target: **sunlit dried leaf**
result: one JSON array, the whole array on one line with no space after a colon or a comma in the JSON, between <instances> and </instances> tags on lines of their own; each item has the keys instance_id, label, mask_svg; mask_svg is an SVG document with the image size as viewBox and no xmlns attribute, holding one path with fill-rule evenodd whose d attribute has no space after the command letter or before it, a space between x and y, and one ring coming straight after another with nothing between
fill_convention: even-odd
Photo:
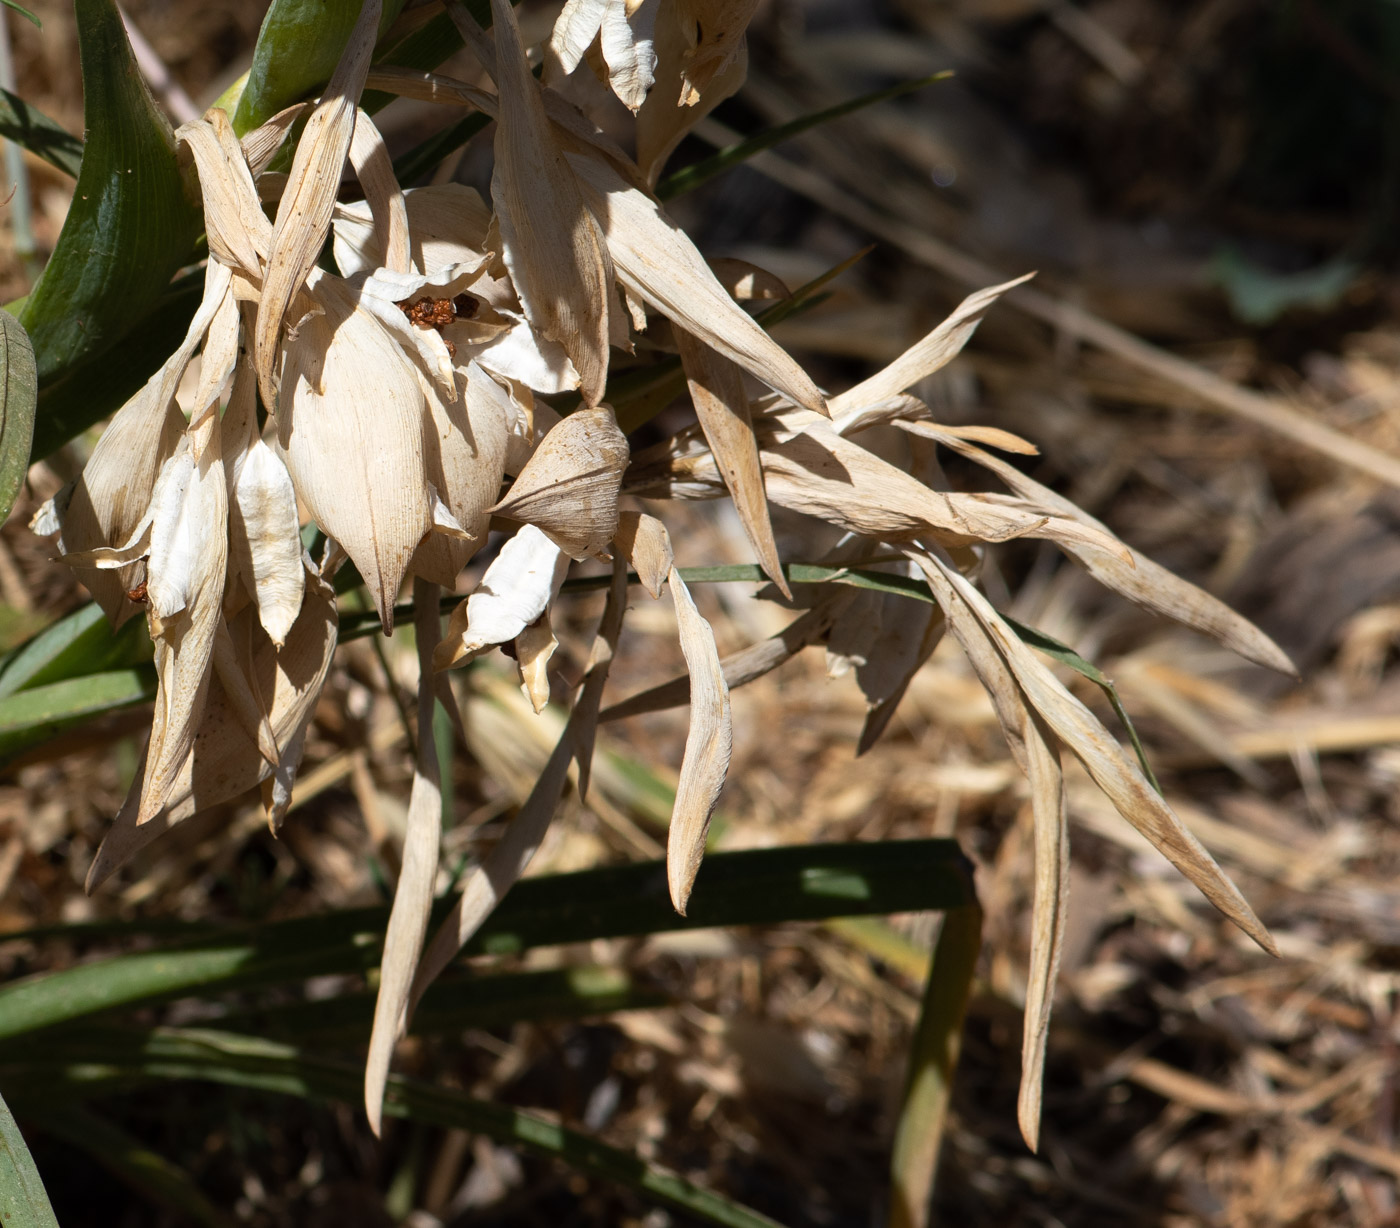
<instances>
[{"instance_id":1,"label":"sunlit dried leaf","mask_svg":"<svg viewBox=\"0 0 1400 1228\"><path fill-rule=\"evenodd\" d=\"M591 154L569 153L566 158L603 233L619 280L627 289L655 306L661 313L713 349L798 404L821 414L827 410L821 393L798 364L729 296L686 234L673 224L655 201L629 183L611 164Z\"/></svg>"},{"instance_id":2,"label":"sunlit dried leaf","mask_svg":"<svg viewBox=\"0 0 1400 1228\"><path fill-rule=\"evenodd\" d=\"M136 826L146 765L144 757L127 798L98 851L87 878L87 891L93 891L137 852L174 825L203 810L236 797L273 775L271 769L245 732L217 676L211 683L194 749L186 757L164 807L146 825ZM280 653L255 626L250 686L265 699L274 740L282 749L281 764L286 765L292 752L300 757L300 731L304 729L328 671L336 642L336 616L333 590L313 577L308 583L304 608ZM257 620L251 608L235 619L234 639Z\"/></svg>"},{"instance_id":3,"label":"sunlit dried leaf","mask_svg":"<svg viewBox=\"0 0 1400 1228\"><path fill-rule=\"evenodd\" d=\"M562 795L570 762L581 742L591 743L597 724L600 701L620 632L627 599L626 567L620 553L614 559L611 589L599 628L595 652L578 699L565 730L524 804L483 863L469 872L454 905L423 956L410 995L410 1014L425 990L449 963L526 869L545 834Z\"/></svg>"},{"instance_id":4,"label":"sunlit dried leaf","mask_svg":"<svg viewBox=\"0 0 1400 1228\"><path fill-rule=\"evenodd\" d=\"M515 653L519 665L523 690L537 715L542 712L550 699L548 664L559 644L553 632L548 610L518 634L515 640Z\"/></svg>"},{"instance_id":5,"label":"sunlit dried leaf","mask_svg":"<svg viewBox=\"0 0 1400 1228\"><path fill-rule=\"evenodd\" d=\"M676 328L674 332L695 412L761 567L787 600L792 597L782 570L770 517L761 464L743 374L740 368L691 336L684 329Z\"/></svg>"},{"instance_id":6,"label":"sunlit dried leaf","mask_svg":"<svg viewBox=\"0 0 1400 1228\"><path fill-rule=\"evenodd\" d=\"M982 595L958 573L931 556L913 552L945 614L960 603L971 610L1013 674L1027 704L1037 712L1059 740L1079 758L1090 775L1124 817L1205 894L1210 901L1264 949L1276 955L1277 947L1246 901L1195 836L1179 820L1089 710L1065 688L1005 624ZM968 640L950 613L950 627L966 647Z\"/></svg>"},{"instance_id":7,"label":"sunlit dried leaf","mask_svg":"<svg viewBox=\"0 0 1400 1228\"><path fill-rule=\"evenodd\" d=\"M1002 294L1029 279L1033 273L1016 279L978 291L964 299L944 321L922 339L885 367L852 388L831 399L830 408L834 417L866 404L878 402L901 393L943 366L961 351L986 313Z\"/></svg>"},{"instance_id":8,"label":"sunlit dried leaf","mask_svg":"<svg viewBox=\"0 0 1400 1228\"><path fill-rule=\"evenodd\" d=\"M612 410L606 404L595 409L581 409L565 418L544 437L505 497L490 510L496 515L537 526L574 559L602 556L618 528L618 492L629 455L626 438L618 428Z\"/></svg>"},{"instance_id":9,"label":"sunlit dried leaf","mask_svg":"<svg viewBox=\"0 0 1400 1228\"><path fill-rule=\"evenodd\" d=\"M312 282L326 313L305 318L287 344L282 379L282 404L276 420L277 444L298 492L318 525L345 549L367 583L387 633L392 627L392 605L415 549L432 524L424 451L425 399L414 371L396 344L371 315L359 310L345 283L318 271Z\"/></svg>"},{"instance_id":10,"label":"sunlit dried leaf","mask_svg":"<svg viewBox=\"0 0 1400 1228\"><path fill-rule=\"evenodd\" d=\"M653 598L659 598L664 584L673 562L673 553L668 533L661 522L649 514L625 510L620 515L615 541L619 549L637 573L643 586Z\"/></svg>"},{"instance_id":11,"label":"sunlit dried leaf","mask_svg":"<svg viewBox=\"0 0 1400 1228\"><path fill-rule=\"evenodd\" d=\"M371 1130L380 1135L384 1091L394 1047L406 1029L408 997L430 917L441 838L442 805L440 772L434 733L434 692L432 658L441 632L437 586L417 578L414 583L415 626L420 672L418 693L417 750L399 877L385 937L376 1007L365 1071L365 1104Z\"/></svg>"},{"instance_id":12,"label":"sunlit dried leaf","mask_svg":"<svg viewBox=\"0 0 1400 1228\"><path fill-rule=\"evenodd\" d=\"M1062 547L1079 559L1096 579L1136 603L1212 637L1245 658L1281 672L1297 675L1287 655L1262 631L1214 597L1132 549L1126 561L1121 550L1108 549L1094 542L1064 542ZM1102 524L1071 502L999 458L935 427L912 423L907 429L919 431L970 458L997 475L1012 491L1083 525L1109 532Z\"/></svg>"},{"instance_id":13,"label":"sunlit dried leaf","mask_svg":"<svg viewBox=\"0 0 1400 1228\"><path fill-rule=\"evenodd\" d=\"M732 747L732 727L729 696L712 629L699 612L678 571L673 567L668 577L677 617L678 633L690 680L690 722L677 786L676 799L668 831L667 874L671 900L678 913L683 915L703 857L708 827L727 774Z\"/></svg>"},{"instance_id":14,"label":"sunlit dried leaf","mask_svg":"<svg viewBox=\"0 0 1400 1228\"><path fill-rule=\"evenodd\" d=\"M378 245L383 254L382 266L390 272L405 274L410 268L408 218L404 195L399 186L388 150L381 135L368 115L361 109L356 116L348 156L364 194L374 223Z\"/></svg>"},{"instance_id":15,"label":"sunlit dried leaf","mask_svg":"<svg viewBox=\"0 0 1400 1228\"><path fill-rule=\"evenodd\" d=\"M675 0L676 16L689 49L684 58L684 73L681 105L691 106L714 78L730 66L743 47L745 31L758 6L758 0Z\"/></svg>"},{"instance_id":16,"label":"sunlit dried leaf","mask_svg":"<svg viewBox=\"0 0 1400 1228\"><path fill-rule=\"evenodd\" d=\"M446 634L432 659L434 670L464 664L495 645L510 642L545 613L557 593L569 566L568 556L536 527L526 524L505 543L484 574L475 591L453 611Z\"/></svg>"},{"instance_id":17,"label":"sunlit dried leaf","mask_svg":"<svg viewBox=\"0 0 1400 1228\"><path fill-rule=\"evenodd\" d=\"M380 0L365 0L341 59L320 101L307 121L293 159L286 190L281 198L273 227L269 256L254 332L254 358L263 405L274 409L278 406L274 376L284 320L293 300L316 263L329 230L342 169L351 145L356 118L356 107L375 41L381 9Z\"/></svg>"},{"instance_id":18,"label":"sunlit dried leaf","mask_svg":"<svg viewBox=\"0 0 1400 1228\"><path fill-rule=\"evenodd\" d=\"M183 125L176 133L176 139L189 147L195 161L204 207L206 236L211 254L224 263L261 276L262 264L270 249L272 226L261 209L252 177L226 114L220 110L211 110L206 119ZM228 140L237 154L230 159Z\"/></svg>"},{"instance_id":19,"label":"sunlit dried leaf","mask_svg":"<svg viewBox=\"0 0 1400 1228\"><path fill-rule=\"evenodd\" d=\"M600 234L561 156L536 82L531 74L512 7L506 0L492 0L497 52L496 74L500 95L492 191L503 247L503 256L530 323L545 337L558 342L566 351L581 380L581 392L587 405L597 405L603 394L608 368L608 313L613 284Z\"/></svg>"}]
</instances>

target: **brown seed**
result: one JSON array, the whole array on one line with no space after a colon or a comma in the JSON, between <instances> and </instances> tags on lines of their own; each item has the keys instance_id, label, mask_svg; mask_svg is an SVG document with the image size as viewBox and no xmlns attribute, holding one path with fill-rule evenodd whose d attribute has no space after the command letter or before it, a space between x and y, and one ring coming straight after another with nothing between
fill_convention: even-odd
<instances>
[{"instance_id":1,"label":"brown seed","mask_svg":"<svg viewBox=\"0 0 1400 1228\"><path fill-rule=\"evenodd\" d=\"M137 604L145 604L147 600L147 581L143 581L133 588L126 591L126 595L128 599Z\"/></svg>"}]
</instances>

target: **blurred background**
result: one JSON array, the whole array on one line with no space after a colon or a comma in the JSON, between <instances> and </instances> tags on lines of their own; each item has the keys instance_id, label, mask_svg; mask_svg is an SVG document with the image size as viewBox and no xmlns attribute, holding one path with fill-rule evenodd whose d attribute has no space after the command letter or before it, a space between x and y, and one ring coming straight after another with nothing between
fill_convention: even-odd
<instances>
[{"instance_id":1,"label":"blurred background","mask_svg":"<svg viewBox=\"0 0 1400 1228\"><path fill-rule=\"evenodd\" d=\"M919 390L943 421L1003 426L1041 448L1021 463L1147 554L1235 604L1294 657L1301 680L1270 676L1109 596L1049 547L1012 543L990 559L987 589L999 608L1072 644L1115 680L1170 801L1237 881L1277 938L1284 957L1273 961L1233 931L1077 775L1069 775L1073 874L1069 931L1051 1035L1040 1155L1026 1151L1014 1118L1032 874L1026 794L981 688L952 644L939 648L876 748L854 756L865 704L850 679L831 679L818 649L735 696L735 762L721 807L727 846L954 834L974 861L988 924L938 1185L942 1222L1009 1225L1385 1225L1399 1220L1400 682L1400 297L1394 224L1400 197L1400 3L1380 0L764 0L749 34L749 82L679 149L675 167L745 134L883 86L952 68L955 77L797 138L678 202L674 213L709 256L743 256L797 285L874 243L821 306L777 332L824 386L838 390L897 355L974 287L1036 269L1035 294L1008 295L958 359ZM581 1125L741 1198L792 1227L882 1224L889 1143L933 919L909 917L893 947L843 925L680 935L534 957L621 964L675 1005L568 1026L521 1022L415 1050L408 1068ZM319 709L294 813L275 842L252 806L231 806L179 829L95 900L81 893L87 863L134 770L140 711L70 735L0 776L0 929L108 917L268 918L382 900L409 769L395 706L412 667L396 643L346 647ZM469 1136L396 1125L375 1145L354 1110L194 1088L133 1097L117 1109L126 1128L189 1171L234 1222L254 1225L683 1224L682 1218ZM608 763L589 808L567 807L534 867L551 871L656 854L664 840L653 787L679 759L683 713L612 724L599 741ZM526 716L507 661L498 657L473 675L477 763L457 762L452 854L471 851L521 798L554 738ZM171 78L161 97L177 122L207 105L246 67L265 6L224 0L131 0L128 17ZM86 599L24 523L82 456L82 441L32 474L32 494L0 532L0 650ZM37 0L43 31L6 12L18 93L78 133L83 109L72 11ZM57 1140L36 1138L36 1155L63 1224L176 1224ZM59 234L72 182L29 158L29 234L0 210L0 295L23 295ZM679 672L670 608L637 598L614 679L621 696ZM666 509L682 565L751 559L725 504ZM743 585L698 592L726 652L773 633L785 620ZM0 941L0 976L64 965L79 954L58 944ZM447 121L426 108L397 102L382 117L392 144L404 148ZM490 168L490 130L440 172L484 187ZM580 598L560 640L581 671L597 603ZM777 518L785 559L813 557L810 525ZM528 2L527 37L543 38L559 7ZM955 487L984 480L950 462ZM1116 729L1101 695L1079 692Z\"/></svg>"}]
</instances>

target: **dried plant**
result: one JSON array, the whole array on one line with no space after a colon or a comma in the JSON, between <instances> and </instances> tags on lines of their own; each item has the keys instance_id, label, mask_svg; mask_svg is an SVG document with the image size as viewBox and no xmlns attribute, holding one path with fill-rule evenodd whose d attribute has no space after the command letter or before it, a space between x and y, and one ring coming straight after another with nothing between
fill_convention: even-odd
<instances>
[{"instance_id":1,"label":"dried plant","mask_svg":"<svg viewBox=\"0 0 1400 1228\"><path fill-rule=\"evenodd\" d=\"M1290 670L1285 654L1239 615L1123 544L1104 526L994 453L1034 454L1034 445L993 426L943 426L910 390L953 359L1015 281L974 292L920 342L853 388L827 393L769 335L754 309L790 297L772 274L709 265L654 192L668 152L742 77L750 2L567 0L534 74L510 3L492 0L490 33L453 0L447 10L492 87L370 61L382 17L379 0L365 0L333 75L316 103L285 110L238 139L227 107L174 133L198 180L208 252L201 300L181 345L113 417L80 477L35 517L116 626L143 609L155 647L158 688L146 760L89 873L90 890L173 825L259 785L274 832L286 814L310 719L337 645L336 570L352 564L389 634L399 591L411 580L420 671L416 755L402 865L385 943L363 1095L377 1133L391 1060L417 1001L527 868L573 775L584 796L606 681L626 612L629 567L654 599L669 587L689 682L639 697L619 713L689 703L690 721L666 851L670 900L685 912L731 755L730 693L817 642L864 693L870 711L859 747L872 745L945 632L966 652L1029 784L1035 824L1035 894L1019 1124L1034 1148L1050 1009L1069 899L1063 754L1077 758L1111 803L1227 916L1268 951L1274 943L1244 898L1125 750L978 588L988 548L1020 537L1049 540L1104 585L1273 669ZM563 734L526 802L484 861L467 869L446 922L427 935L441 841L441 786L432 717L435 701L456 710L445 672L507 646L537 712L551 696L552 611L573 564L611 562L607 604ZM665 501L732 498L772 600L796 615L780 639L723 660L675 562L702 563L667 535ZM457 183L402 190L374 121L359 105L367 88L471 109L495 120L490 203ZM649 338L653 354L676 354L696 421L634 456L627 437L642 417L610 391L613 364ZM794 584L769 520L773 505L829 525L841 538L822 558L832 582ZM904 468L864 445L869 430L889 426L981 466L992 489L953 492L928 445ZM634 155L603 133L590 116L608 90L635 115ZM495 530L494 557L442 629L439 602ZM199 381L188 421L173 394L198 352ZM316 558L303 547L306 518L325 538ZM340 203L347 166L363 199ZM896 586L921 587L931 600L911 601ZM284 146L303 120L289 165Z\"/></svg>"}]
</instances>

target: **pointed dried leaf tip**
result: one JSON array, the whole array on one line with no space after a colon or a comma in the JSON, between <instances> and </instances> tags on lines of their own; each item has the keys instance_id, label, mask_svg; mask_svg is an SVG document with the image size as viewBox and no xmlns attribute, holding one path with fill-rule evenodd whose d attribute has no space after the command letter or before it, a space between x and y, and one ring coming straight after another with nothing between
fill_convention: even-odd
<instances>
[{"instance_id":1,"label":"pointed dried leaf tip","mask_svg":"<svg viewBox=\"0 0 1400 1228\"><path fill-rule=\"evenodd\" d=\"M673 554L668 534L662 522L649 514L626 510L620 514L616 539L619 550L637 572L643 586L653 598L659 598L665 581L672 567Z\"/></svg>"},{"instance_id":2,"label":"pointed dried leaf tip","mask_svg":"<svg viewBox=\"0 0 1400 1228\"><path fill-rule=\"evenodd\" d=\"M831 414L837 417L866 405L880 402L895 396L944 366L961 351L988 310L1003 294L1026 281L1035 274L1028 274L1011 281L977 291L963 300L948 317L926 336L881 370L854 387L831 399Z\"/></svg>"},{"instance_id":3,"label":"pointed dried leaf tip","mask_svg":"<svg viewBox=\"0 0 1400 1228\"><path fill-rule=\"evenodd\" d=\"M277 409L274 375L283 322L294 297L316 263L329 231L341 174L351 144L356 118L356 107L373 50L381 9L380 0L366 0L342 57L322 99L305 125L274 222L269 259L254 329L255 363L263 404L271 410Z\"/></svg>"},{"instance_id":4,"label":"pointed dried leaf tip","mask_svg":"<svg viewBox=\"0 0 1400 1228\"><path fill-rule=\"evenodd\" d=\"M602 556L618 527L618 494L629 455L627 441L617 425L612 410L605 405L592 410L579 410L562 420L543 440L518 476L507 496L491 509L497 515L537 526L574 559Z\"/></svg>"},{"instance_id":5,"label":"pointed dried leaf tip","mask_svg":"<svg viewBox=\"0 0 1400 1228\"><path fill-rule=\"evenodd\" d=\"M627 182L613 167L594 155L570 153L565 157L577 176L588 205L603 231L619 279L626 289L654 305L661 313L725 357L798 404L819 413L826 413L826 404L819 390L798 364L730 297L688 237L666 217L657 203Z\"/></svg>"},{"instance_id":6,"label":"pointed dried leaf tip","mask_svg":"<svg viewBox=\"0 0 1400 1228\"><path fill-rule=\"evenodd\" d=\"M683 915L704 853L708 827L726 777L732 749L732 726L729 696L712 629L699 612L678 571L673 567L668 577L675 606L680 641L690 678L690 722L668 835L667 874L671 900L678 913Z\"/></svg>"},{"instance_id":7,"label":"pointed dried leaf tip","mask_svg":"<svg viewBox=\"0 0 1400 1228\"><path fill-rule=\"evenodd\" d=\"M434 733L434 688L431 661L441 630L438 612L438 586L417 579L413 587L420 672L418 700L418 751L408 810L401 869L385 938L379 987L365 1075L365 1104L370 1126L377 1137L381 1129L384 1090L395 1045L406 1029L406 1009L431 910L441 838L442 802L438 761Z\"/></svg>"},{"instance_id":8,"label":"pointed dried leaf tip","mask_svg":"<svg viewBox=\"0 0 1400 1228\"><path fill-rule=\"evenodd\" d=\"M1089 774L1122 815L1177 867L1214 905L1270 954L1278 954L1276 945L1247 902L1196 837L1169 808L1094 715L1066 689L996 613L992 606L965 578L936 559L919 553L916 557L937 599L946 610L959 603L971 610L1010 669L1028 705L1036 711L1059 740L1079 758ZM950 615L950 624L956 633L959 627Z\"/></svg>"},{"instance_id":9,"label":"pointed dried leaf tip","mask_svg":"<svg viewBox=\"0 0 1400 1228\"><path fill-rule=\"evenodd\" d=\"M543 336L562 344L578 374L585 403L596 406L602 398L608 368L608 313L613 290L602 239L562 159L521 42L515 12L507 0L492 0L500 103L492 187L505 262L530 322Z\"/></svg>"}]
</instances>

